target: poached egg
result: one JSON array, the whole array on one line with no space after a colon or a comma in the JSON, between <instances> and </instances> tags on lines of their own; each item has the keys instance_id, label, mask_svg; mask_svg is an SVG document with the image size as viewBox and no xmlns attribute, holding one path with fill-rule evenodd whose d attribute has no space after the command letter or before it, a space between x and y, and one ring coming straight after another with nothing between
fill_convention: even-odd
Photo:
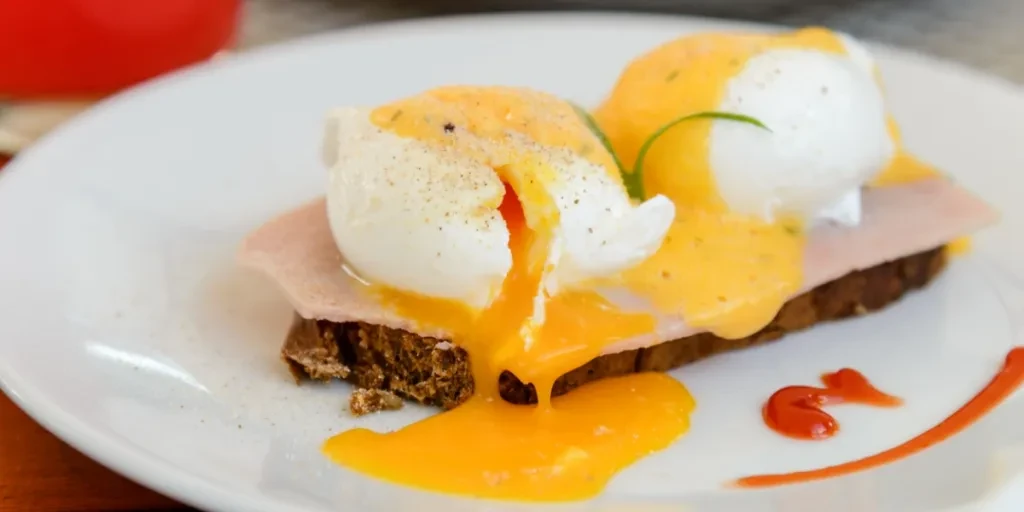
<instances>
[{"instance_id":1,"label":"poached egg","mask_svg":"<svg viewBox=\"0 0 1024 512\"><path fill-rule=\"evenodd\" d=\"M686 114L704 111L721 111L749 116L762 122L770 131L726 120L706 120L683 123L663 134L645 157L645 190L666 195L677 203L694 204L760 217L769 223L787 217L813 222L830 221L853 226L860 221L860 187L883 169L894 157L895 145L890 134L883 95L876 76L874 61L865 48L847 36L823 29L811 28L788 33L771 35L725 34L698 34L671 41L634 60L624 71L613 91L595 115L624 161L632 162L646 139L662 125Z\"/></svg>"},{"instance_id":2,"label":"poached egg","mask_svg":"<svg viewBox=\"0 0 1024 512\"><path fill-rule=\"evenodd\" d=\"M615 161L573 106L554 96L526 89L503 87L444 87L373 109L340 109L331 114L325 131L324 158L330 169L326 206L331 231L346 266L375 301L421 327L441 330L470 355L475 395L455 409L385 435L358 428L332 437L323 448L330 458L347 467L397 483L475 496L561 500L593 496L620 468L671 443L687 429L694 402L682 384L666 375L653 373L608 380L551 401L551 391L557 378L599 356L607 346L655 330L652 314L620 310L596 291L595 285L639 264L659 251L676 210L669 198L657 195L638 203L628 196ZM534 387L538 407L514 407L500 398L499 381L506 370ZM438 441L457 433L462 452L453 458L449 444Z\"/></svg>"},{"instance_id":3,"label":"poached egg","mask_svg":"<svg viewBox=\"0 0 1024 512\"><path fill-rule=\"evenodd\" d=\"M636 206L630 200L609 154L569 103L538 91L500 87L444 87L376 109L340 108L329 115L324 144L324 158L329 168L328 215L340 251L353 272L365 280L416 295L460 302L477 311L493 303L512 267L509 226L498 209L507 193L517 194L528 228L538 233L537 246L530 249L531 265L545 266L542 289L547 296L632 267L657 251L674 216L674 204L660 194Z\"/></svg>"},{"instance_id":4,"label":"poached egg","mask_svg":"<svg viewBox=\"0 0 1024 512\"><path fill-rule=\"evenodd\" d=\"M787 300L803 290L803 252L808 231L824 221L854 229L861 221L861 188L884 174L922 168L899 152L898 131L888 115L874 61L866 49L848 36L816 27L778 34L705 33L688 36L667 43L635 59L624 70L610 94L594 115L621 159L633 163L646 145L641 177L646 193L668 196L678 209L676 218L658 254L626 272L628 286L667 312L681 314L689 324L730 339L750 335L767 325ZM727 119L693 119L662 129L680 117L711 110L755 118L767 128Z\"/></svg>"}]
</instances>

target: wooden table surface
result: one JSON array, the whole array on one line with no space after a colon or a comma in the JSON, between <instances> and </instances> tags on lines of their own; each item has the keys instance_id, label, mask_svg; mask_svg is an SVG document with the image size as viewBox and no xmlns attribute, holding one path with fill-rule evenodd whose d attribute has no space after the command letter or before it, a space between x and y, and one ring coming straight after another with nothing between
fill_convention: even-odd
<instances>
[{"instance_id":1,"label":"wooden table surface","mask_svg":"<svg viewBox=\"0 0 1024 512\"><path fill-rule=\"evenodd\" d=\"M0 512L95 512L128 510L151 511L181 511L190 510L182 505L134 483L105 468L72 448L49 433L18 408L8 397L0 392ZM0 154L0 169L7 160Z\"/></svg>"}]
</instances>

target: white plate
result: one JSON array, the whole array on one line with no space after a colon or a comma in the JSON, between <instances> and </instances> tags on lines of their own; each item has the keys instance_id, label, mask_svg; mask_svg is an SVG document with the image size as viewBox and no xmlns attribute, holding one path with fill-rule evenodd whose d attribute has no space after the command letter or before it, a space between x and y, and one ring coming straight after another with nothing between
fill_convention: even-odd
<instances>
[{"instance_id":1,"label":"white plate","mask_svg":"<svg viewBox=\"0 0 1024 512\"><path fill-rule=\"evenodd\" d=\"M320 123L326 108L342 104L383 102L434 85L453 82L531 85L593 105L610 88L621 66L638 53L688 31L736 26L683 18L575 14L491 16L411 22L365 28L294 42L179 73L120 95L81 116L16 159L0 178L0 378L8 394L46 427L97 460L149 486L197 506L232 511L404 510L414 506L453 510L519 508L510 504L462 500L385 485L331 465L317 449L326 436L357 424L388 428L428 413L417 407L356 421L343 414L347 386L295 386L277 354L292 311L270 282L233 266L233 251L244 234L275 214L321 193L325 175L317 160ZM919 433L951 413L989 380L1016 338L1024 303L1023 273L1024 191L1024 93L1005 83L922 57L879 49L893 104L912 150L937 163L1003 210L1005 221L976 238L976 249L928 289L875 316L817 328L772 345L714 358L676 372L700 402L691 432L676 445L623 471L598 500L557 508L611 510L746 510L910 511L978 506L1024 508L1024 475L1024 397L1020 393L974 427L932 450L877 470L823 482L761 491L726 490L722 484L741 475L818 467L880 451ZM760 422L760 404L779 385L813 383L820 372L846 366L857 367L882 388L906 398L901 409L836 408L843 434L821 444L788 441L768 431Z\"/></svg>"}]
</instances>

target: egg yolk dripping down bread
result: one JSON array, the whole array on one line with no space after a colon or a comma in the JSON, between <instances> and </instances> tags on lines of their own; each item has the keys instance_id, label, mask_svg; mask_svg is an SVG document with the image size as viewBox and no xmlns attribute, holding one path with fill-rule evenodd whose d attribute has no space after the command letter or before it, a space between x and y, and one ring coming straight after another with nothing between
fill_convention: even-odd
<instances>
[{"instance_id":1,"label":"egg yolk dripping down bread","mask_svg":"<svg viewBox=\"0 0 1024 512\"><path fill-rule=\"evenodd\" d=\"M475 386L473 398L458 408L384 435L361 429L344 432L326 443L327 455L345 466L395 482L435 490L478 496L549 500L576 499L595 495L620 468L671 443L686 430L694 403L682 384L663 374L643 374L607 380L551 401L551 387L559 376L586 363L618 341L655 331L655 319L648 313L623 311L592 289L590 284L634 266L658 251L675 211L670 201L658 195L639 205L628 198L613 159L570 104L552 96L530 90L496 87L446 87L367 111L351 109L336 112L328 126L325 156L332 169L327 205L331 229L349 269L365 281L375 299L422 327L441 329L469 353ZM506 369L537 389L537 407L512 406L498 396L499 375ZM453 455L451 437L457 435L460 452Z\"/></svg>"},{"instance_id":2,"label":"egg yolk dripping down bread","mask_svg":"<svg viewBox=\"0 0 1024 512\"><path fill-rule=\"evenodd\" d=\"M860 220L860 190L869 181L896 183L930 175L933 171L898 151L898 132L887 114L873 61L867 51L847 37L824 29L812 28L781 34L699 34L671 41L634 60L623 72L611 94L593 114L622 162L633 163L644 152L640 173L645 193L668 196L678 209L676 217L657 255L626 271L622 282L666 312L681 314L688 324L727 338L741 338L762 329L803 286L803 258L808 230L821 221L856 227ZM704 111L722 111L754 117L768 128L728 120L692 119L672 125L680 117Z\"/></svg>"}]
</instances>

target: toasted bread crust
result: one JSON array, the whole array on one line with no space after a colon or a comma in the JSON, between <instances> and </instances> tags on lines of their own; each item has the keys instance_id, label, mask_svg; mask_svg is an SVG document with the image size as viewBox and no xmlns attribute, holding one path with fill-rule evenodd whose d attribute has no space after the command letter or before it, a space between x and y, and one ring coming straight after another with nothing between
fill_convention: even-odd
<instances>
[{"instance_id":1,"label":"toasted bread crust","mask_svg":"<svg viewBox=\"0 0 1024 512\"><path fill-rule=\"evenodd\" d=\"M297 380L314 379L326 381L335 378L347 380L362 388L386 390L406 398L447 409L457 406L472 395L473 384L468 353L445 340L419 336L410 332L357 322L341 323L304 319L297 315L281 352ZM785 304L771 323L754 335L740 339L725 339L706 333L673 340L648 348L601 356L559 378L554 385L553 394L559 395L597 379L643 371L665 371L723 352L761 344L822 322L845 318L878 310L898 300L908 291L923 287L942 271L946 262L946 251L940 247L849 274L796 297ZM533 385L525 385L509 372L504 372L499 381L500 395L512 403L523 404L537 402Z\"/></svg>"}]
</instances>

